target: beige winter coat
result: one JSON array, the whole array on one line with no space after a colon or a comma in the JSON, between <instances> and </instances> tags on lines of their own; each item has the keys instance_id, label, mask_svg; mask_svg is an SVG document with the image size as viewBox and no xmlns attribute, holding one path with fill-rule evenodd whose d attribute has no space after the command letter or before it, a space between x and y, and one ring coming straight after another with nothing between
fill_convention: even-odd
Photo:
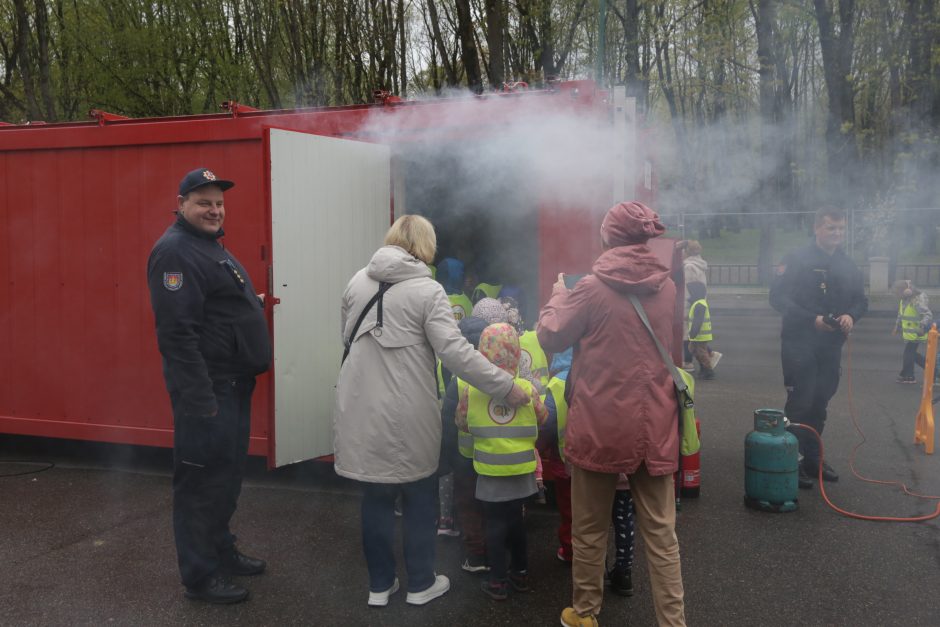
<instances>
[{"instance_id":1,"label":"beige winter coat","mask_svg":"<svg viewBox=\"0 0 940 627\"><path fill-rule=\"evenodd\" d=\"M435 353L450 372L491 396L505 397L512 388L512 377L486 360L460 333L444 289L432 279L428 266L399 247L385 246L377 251L367 267L361 270L350 280L342 299L342 337L348 337L363 308L377 291L381 280L395 284L384 294L382 331L376 329L376 307L372 309L363 321L339 375L333 421L334 433L335 469L339 475L361 481L379 483L408 483L428 477L437 470L440 450L441 421L437 390Z\"/></svg>"}]
</instances>

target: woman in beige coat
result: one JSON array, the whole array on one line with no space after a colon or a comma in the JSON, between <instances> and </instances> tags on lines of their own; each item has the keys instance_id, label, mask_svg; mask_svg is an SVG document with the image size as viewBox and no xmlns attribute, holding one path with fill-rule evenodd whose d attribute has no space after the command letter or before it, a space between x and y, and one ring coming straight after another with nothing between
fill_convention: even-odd
<instances>
[{"instance_id":1,"label":"woman in beige coat","mask_svg":"<svg viewBox=\"0 0 940 627\"><path fill-rule=\"evenodd\" d=\"M516 406L529 400L508 374L490 363L465 340L457 327L444 289L432 279L428 264L433 261L437 244L432 224L420 216L408 215L397 219L385 237L385 245L377 251L368 265L351 278L342 299L342 327L344 342L350 337L357 320L383 282L391 285L381 298L382 324L378 323L379 302L369 310L351 343L338 379L334 415L335 472L362 483L362 535L370 582L369 606L384 606L398 589L394 553L394 500L402 495L404 556L408 578L408 603L420 606L448 592L450 580L434 573L437 503L437 471L440 451L441 429L436 377L436 356L448 370L486 393Z\"/></svg>"}]
</instances>

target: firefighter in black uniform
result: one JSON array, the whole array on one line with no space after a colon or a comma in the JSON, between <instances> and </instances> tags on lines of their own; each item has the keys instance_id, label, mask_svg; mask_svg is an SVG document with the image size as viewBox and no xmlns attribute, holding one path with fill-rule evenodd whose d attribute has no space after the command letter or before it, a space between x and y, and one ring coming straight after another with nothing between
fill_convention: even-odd
<instances>
[{"instance_id":1,"label":"firefighter in black uniform","mask_svg":"<svg viewBox=\"0 0 940 627\"><path fill-rule=\"evenodd\" d=\"M770 292L770 304L783 315L781 338L781 352L784 381L787 391L785 413L791 422L806 424L822 434L825 424L828 403L838 388L842 347L853 326L868 311L868 301L864 293L863 278L856 264L839 249L845 237L846 219L844 211L832 208L817 210L815 222L815 242L787 256L782 263ZM804 429L793 429L803 458L799 471L799 487L811 488L820 470L819 446L814 436ZM823 460L821 470L823 480L838 481L838 474Z\"/></svg>"},{"instance_id":2,"label":"firefighter in black uniform","mask_svg":"<svg viewBox=\"0 0 940 627\"><path fill-rule=\"evenodd\" d=\"M163 370L174 413L173 523L179 566L186 596L214 603L236 603L248 597L248 590L232 582L231 576L259 575L266 567L265 561L246 556L238 550L228 524L236 508L246 461L250 431L250 405L257 375L267 370L272 354L264 307L242 265L220 243L225 212L223 192L235 184L218 178L209 170L201 167L188 173L180 182L176 220L155 244L149 258L147 273L159 349L163 357Z\"/></svg>"}]
</instances>

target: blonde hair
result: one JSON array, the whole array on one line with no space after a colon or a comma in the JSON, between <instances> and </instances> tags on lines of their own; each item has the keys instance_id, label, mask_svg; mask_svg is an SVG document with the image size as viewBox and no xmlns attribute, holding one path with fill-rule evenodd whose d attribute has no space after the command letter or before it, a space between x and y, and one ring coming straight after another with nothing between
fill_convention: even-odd
<instances>
[{"instance_id":1,"label":"blonde hair","mask_svg":"<svg viewBox=\"0 0 940 627\"><path fill-rule=\"evenodd\" d=\"M429 264L433 262L436 252L436 236L433 225L424 217L417 215L410 214L402 216L395 221L386 234L384 244L397 246L402 248L425 263Z\"/></svg>"}]
</instances>

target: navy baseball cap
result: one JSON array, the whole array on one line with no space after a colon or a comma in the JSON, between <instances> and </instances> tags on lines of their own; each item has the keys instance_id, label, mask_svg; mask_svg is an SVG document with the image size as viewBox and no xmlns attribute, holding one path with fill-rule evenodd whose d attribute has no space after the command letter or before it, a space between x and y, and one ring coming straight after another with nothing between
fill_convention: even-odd
<instances>
[{"instance_id":1,"label":"navy baseball cap","mask_svg":"<svg viewBox=\"0 0 940 627\"><path fill-rule=\"evenodd\" d=\"M210 170L206 168L198 168L186 174L180 182L179 187L179 195L184 196L197 188L212 184L220 187L224 192L234 186L234 182L227 180L217 178L215 174Z\"/></svg>"}]
</instances>

